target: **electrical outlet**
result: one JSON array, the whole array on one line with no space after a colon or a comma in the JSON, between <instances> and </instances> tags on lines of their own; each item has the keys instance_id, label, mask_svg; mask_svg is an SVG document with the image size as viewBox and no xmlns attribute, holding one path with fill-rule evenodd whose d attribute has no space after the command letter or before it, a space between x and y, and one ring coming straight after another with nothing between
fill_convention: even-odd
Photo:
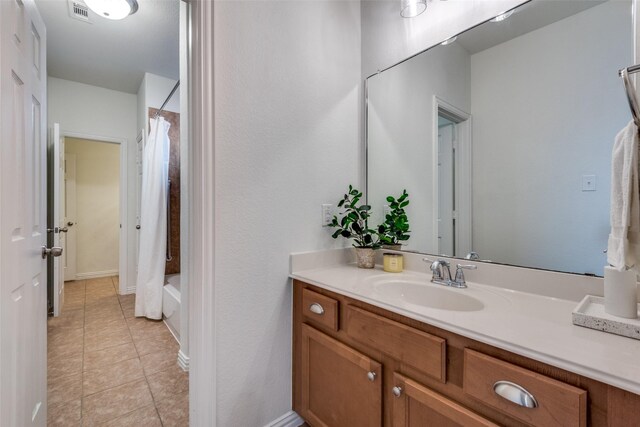
<instances>
[{"instance_id":1,"label":"electrical outlet","mask_svg":"<svg viewBox=\"0 0 640 427\"><path fill-rule=\"evenodd\" d=\"M322 215L322 226L325 227L330 225L332 221L334 214L333 205L331 204L323 204L321 205L322 211L321 209Z\"/></svg>"}]
</instances>

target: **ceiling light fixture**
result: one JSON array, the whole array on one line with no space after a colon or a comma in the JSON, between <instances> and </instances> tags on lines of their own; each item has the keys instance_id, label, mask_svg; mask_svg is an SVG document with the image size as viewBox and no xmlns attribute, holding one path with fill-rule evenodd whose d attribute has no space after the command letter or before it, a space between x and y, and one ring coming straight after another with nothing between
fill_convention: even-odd
<instances>
[{"instance_id":1,"label":"ceiling light fixture","mask_svg":"<svg viewBox=\"0 0 640 427\"><path fill-rule=\"evenodd\" d=\"M512 11L505 12L499 15L492 19L491 18L491 22L501 22L505 20L511 16L514 12L514 10L510 10Z\"/></svg>"},{"instance_id":2,"label":"ceiling light fixture","mask_svg":"<svg viewBox=\"0 0 640 427\"><path fill-rule=\"evenodd\" d=\"M425 11L427 7L427 0L401 0L401 11L400 13L402 17L407 18L411 18L415 17L419 15Z\"/></svg>"},{"instance_id":3,"label":"ceiling light fixture","mask_svg":"<svg viewBox=\"0 0 640 427\"><path fill-rule=\"evenodd\" d=\"M120 20L125 18L130 15L134 14L138 9L138 4L136 0L84 0L86 4L92 11L101 16L113 20Z\"/></svg>"},{"instance_id":4,"label":"ceiling light fixture","mask_svg":"<svg viewBox=\"0 0 640 427\"><path fill-rule=\"evenodd\" d=\"M445 46L450 44L456 41L457 40L457 36L454 36L442 42L441 45Z\"/></svg>"}]
</instances>

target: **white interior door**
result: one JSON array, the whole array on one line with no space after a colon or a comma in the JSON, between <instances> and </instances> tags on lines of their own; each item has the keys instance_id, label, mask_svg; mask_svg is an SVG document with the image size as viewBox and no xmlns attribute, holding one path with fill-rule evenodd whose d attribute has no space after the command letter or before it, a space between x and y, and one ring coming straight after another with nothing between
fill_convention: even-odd
<instances>
[{"instance_id":1,"label":"white interior door","mask_svg":"<svg viewBox=\"0 0 640 427\"><path fill-rule=\"evenodd\" d=\"M136 204L136 250L135 254L136 266L136 277L138 270L138 258L140 243L141 203L142 181L143 155L144 145L146 140L145 129L142 129L137 139L136 152Z\"/></svg>"},{"instance_id":2,"label":"white interior door","mask_svg":"<svg viewBox=\"0 0 640 427\"><path fill-rule=\"evenodd\" d=\"M438 185L439 189L438 194L439 201L438 206L438 243L439 241L438 253L454 256L455 254L454 196L455 188L454 173L454 124L449 124L444 126L439 127L438 138Z\"/></svg>"},{"instance_id":3,"label":"white interior door","mask_svg":"<svg viewBox=\"0 0 640 427\"><path fill-rule=\"evenodd\" d=\"M64 167L65 175L64 195L65 197L64 210L63 229L67 230L65 237L65 246L63 254L64 258L64 281L71 281L76 280L77 266L77 229L75 226L77 222L76 165L76 153L65 153Z\"/></svg>"},{"instance_id":4,"label":"white interior door","mask_svg":"<svg viewBox=\"0 0 640 427\"><path fill-rule=\"evenodd\" d=\"M42 256L42 248L46 242L46 31L33 0L1 0L0 6L0 133L2 142L0 146L0 426L45 426L47 389L46 376L47 289L46 263Z\"/></svg>"},{"instance_id":5,"label":"white interior door","mask_svg":"<svg viewBox=\"0 0 640 427\"><path fill-rule=\"evenodd\" d=\"M63 248L63 254L65 247L65 229L64 220L65 216L64 211L65 199L64 166L65 162L64 141L61 137L59 124L55 122L52 131L53 178L53 223L54 227L53 232L53 246ZM54 316L59 316L64 302L64 279L65 271L62 257L55 257L53 260L53 285L54 295L53 300Z\"/></svg>"}]
</instances>

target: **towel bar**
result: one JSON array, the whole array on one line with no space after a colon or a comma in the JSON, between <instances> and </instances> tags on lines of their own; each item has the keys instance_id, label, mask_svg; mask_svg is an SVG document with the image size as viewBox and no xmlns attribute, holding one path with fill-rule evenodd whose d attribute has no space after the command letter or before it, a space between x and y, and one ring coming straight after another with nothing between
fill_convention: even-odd
<instances>
[{"instance_id":1,"label":"towel bar","mask_svg":"<svg viewBox=\"0 0 640 427\"><path fill-rule=\"evenodd\" d=\"M619 76L622 77L628 102L632 113L633 119L636 125L640 128L640 109L637 97L635 88L631 82L629 78L629 74L640 72L640 64L624 68L619 71Z\"/></svg>"}]
</instances>

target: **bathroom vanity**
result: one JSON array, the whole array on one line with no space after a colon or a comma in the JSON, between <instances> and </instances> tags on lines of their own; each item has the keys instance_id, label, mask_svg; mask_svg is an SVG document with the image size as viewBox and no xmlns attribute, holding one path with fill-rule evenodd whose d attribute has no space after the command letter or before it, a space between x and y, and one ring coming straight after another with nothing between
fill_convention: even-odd
<instances>
[{"instance_id":1,"label":"bathroom vanity","mask_svg":"<svg viewBox=\"0 0 640 427\"><path fill-rule=\"evenodd\" d=\"M397 275L383 272L380 268L365 270L344 264L293 271L293 409L312 426L524 426L640 426L640 369L637 362L640 351L640 342L571 325L570 314L573 301L471 283L467 289L453 289L429 283L430 274L411 271Z\"/></svg>"}]
</instances>

